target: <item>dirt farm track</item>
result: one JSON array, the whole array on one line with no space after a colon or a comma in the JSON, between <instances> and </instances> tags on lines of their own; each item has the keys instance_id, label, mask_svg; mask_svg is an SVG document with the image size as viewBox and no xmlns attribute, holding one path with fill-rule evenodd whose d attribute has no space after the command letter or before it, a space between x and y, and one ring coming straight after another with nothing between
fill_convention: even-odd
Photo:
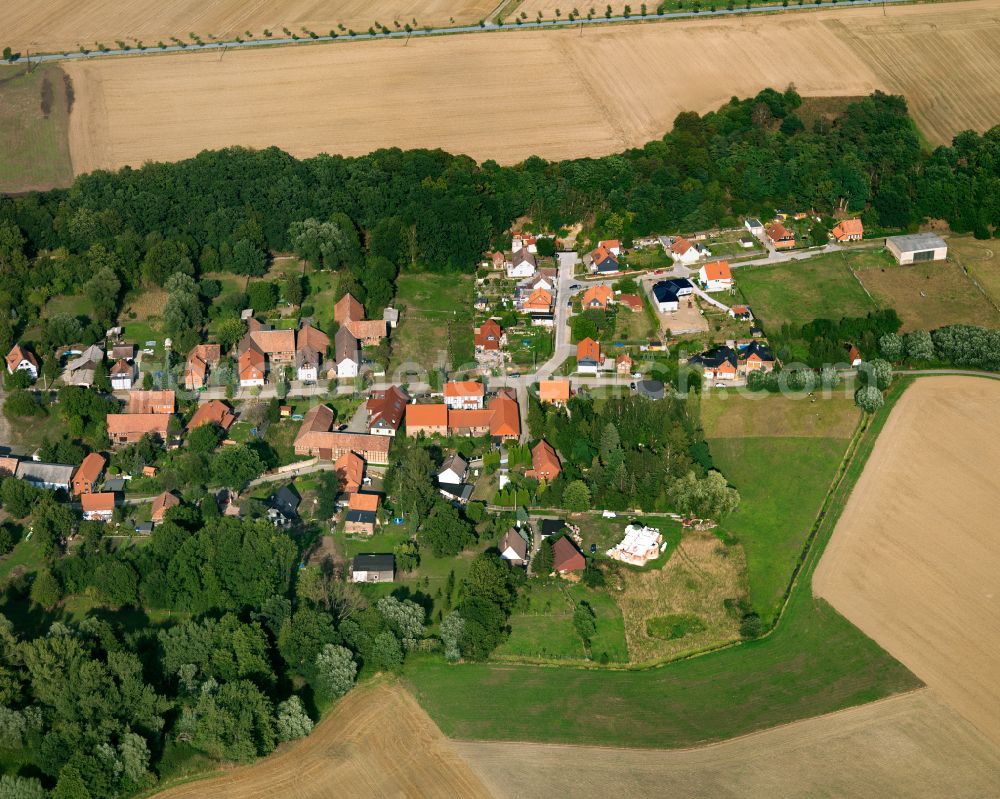
<instances>
[{"instance_id":1,"label":"dirt farm track","mask_svg":"<svg viewBox=\"0 0 1000 799\"><path fill-rule=\"evenodd\" d=\"M606 154L662 136L681 110L709 111L735 95L745 96L768 86L783 88L792 82L806 96L865 94L878 88L904 94L924 134L933 142L944 142L961 129L985 130L1000 121L1000 0L889 7L839 8L814 12L546 31L512 31L400 40L95 60L66 64L77 94L69 129L74 172L192 156L202 149L238 144L257 147L276 145L303 157L320 152L361 154L382 146L438 148L513 163L533 154L551 158Z\"/></svg>"}]
</instances>

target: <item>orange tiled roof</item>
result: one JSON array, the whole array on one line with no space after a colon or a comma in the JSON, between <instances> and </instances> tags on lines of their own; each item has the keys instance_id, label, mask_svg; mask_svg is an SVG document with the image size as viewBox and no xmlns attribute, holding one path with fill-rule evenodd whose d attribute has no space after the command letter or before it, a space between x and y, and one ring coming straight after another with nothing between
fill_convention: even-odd
<instances>
[{"instance_id":1,"label":"orange tiled roof","mask_svg":"<svg viewBox=\"0 0 1000 799\"><path fill-rule=\"evenodd\" d=\"M570 396L570 380L545 380L539 382L539 397L542 402L565 402L569 400Z\"/></svg>"},{"instance_id":2,"label":"orange tiled roof","mask_svg":"<svg viewBox=\"0 0 1000 799\"><path fill-rule=\"evenodd\" d=\"M732 280L732 274L728 261L721 261L706 263L703 268L705 271L707 280Z\"/></svg>"}]
</instances>

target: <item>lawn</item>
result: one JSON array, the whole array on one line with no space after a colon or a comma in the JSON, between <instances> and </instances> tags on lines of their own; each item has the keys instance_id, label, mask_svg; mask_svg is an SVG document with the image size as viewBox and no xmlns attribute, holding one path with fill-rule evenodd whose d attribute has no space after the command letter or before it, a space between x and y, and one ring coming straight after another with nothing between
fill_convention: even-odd
<instances>
[{"instance_id":1,"label":"lawn","mask_svg":"<svg viewBox=\"0 0 1000 799\"><path fill-rule=\"evenodd\" d=\"M621 611L613 598L607 592L556 579L531 582L510 620L511 632L509 638L497 649L496 656L501 659L523 658L553 660L565 659L583 661L586 657L584 646L573 625L573 614L576 604L581 601L588 602L596 615L597 631L591 643L591 659L597 662L627 662L628 653Z\"/></svg>"},{"instance_id":2,"label":"lawn","mask_svg":"<svg viewBox=\"0 0 1000 799\"><path fill-rule=\"evenodd\" d=\"M437 558L427 549L421 548L419 566L413 572L397 572L395 582L371 586L363 586L362 590L372 599L402 590L402 594L422 605L427 611L427 619L433 631L442 618L457 602L459 584L467 572L475 555L481 550L477 547L452 558ZM391 553L396 545L409 538L410 534L405 526L387 526L380 528L372 538L350 537L339 532L334 535L339 549L348 560L361 553ZM445 595L448 577L454 571L455 588L450 606Z\"/></svg>"},{"instance_id":3,"label":"lawn","mask_svg":"<svg viewBox=\"0 0 1000 799\"><path fill-rule=\"evenodd\" d=\"M36 66L29 74L26 68L6 69L0 72L0 140L4 142L3 154L0 158L0 192L19 192L69 186L74 178L69 149L68 132L69 115L72 102L72 89L67 75L57 65Z\"/></svg>"},{"instance_id":4,"label":"lawn","mask_svg":"<svg viewBox=\"0 0 1000 799\"><path fill-rule=\"evenodd\" d=\"M887 255L884 263L857 270L858 276L870 293L886 306L895 308L903 322L903 331L916 330L930 330L950 324L967 324L995 328L1000 326L1000 314L981 289L974 284L957 263L950 261L899 266Z\"/></svg>"},{"instance_id":5,"label":"lawn","mask_svg":"<svg viewBox=\"0 0 1000 799\"><path fill-rule=\"evenodd\" d=\"M402 273L397 280L396 306L401 310L399 326L392 336L392 356L390 366L390 377L406 364L411 374L414 368L424 372L436 365L441 357L447 355L454 367L466 365L471 359L473 337L472 316L472 295L474 282L471 276Z\"/></svg>"},{"instance_id":6,"label":"lawn","mask_svg":"<svg viewBox=\"0 0 1000 799\"><path fill-rule=\"evenodd\" d=\"M767 329L776 329L785 323L801 325L816 318L839 319L846 316L863 316L877 307L851 272L847 256L841 253L834 253L788 264L763 267L744 267L737 271L737 285L756 316Z\"/></svg>"},{"instance_id":7,"label":"lawn","mask_svg":"<svg viewBox=\"0 0 1000 799\"><path fill-rule=\"evenodd\" d=\"M446 735L461 739L535 741L669 748L686 747L729 738L803 718L824 714L918 687L921 681L811 592L811 575L888 413L902 389L901 384L893 389L885 408L876 415L857 448L857 454L834 491L781 621L770 635L762 639L657 668L632 670L475 664L449 665L436 655L409 660L404 674L414 693Z\"/></svg>"},{"instance_id":8,"label":"lawn","mask_svg":"<svg viewBox=\"0 0 1000 799\"><path fill-rule=\"evenodd\" d=\"M615 338L620 341L644 343L658 333L658 324L654 322L654 318L644 312L635 312L623 307L619 307L616 321ZM642 295L644 303L648 303L644 293Z\"/></svg>"}]
</instances>

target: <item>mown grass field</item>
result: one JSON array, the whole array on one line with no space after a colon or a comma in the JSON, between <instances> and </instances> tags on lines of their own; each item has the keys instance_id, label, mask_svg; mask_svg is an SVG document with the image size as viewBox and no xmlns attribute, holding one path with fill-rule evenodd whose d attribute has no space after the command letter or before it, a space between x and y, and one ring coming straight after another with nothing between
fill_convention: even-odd
<instances>
[{"instance_id":1,"label":"mown grass field","mask_svg":"<svg viewBox=\"0 0 1000 799\"><path fill-rule=\"evenodd\" d=\"M801 325L816 318L839 319L846 316L862 316L878 307L850 271L848 257L840 253L833 253L783 265L740 269L736 275L739 289L757 317L767 329L776 329L785 323Z\"/></svg>"},{"instance_id":2,"label":"mown grass field","mask_svg":"<svg viewBox=\"0 0 1000 799\"><path fill-rule=\"evenodd\" d=\"M702 401L702 421L715 465L741 493L741 504L735 513L722 521L721 530L741 541L746 553L751 604L766 622L776 614L796 560L858 422L859 413L850 397L809 400L766 394L751 396L717 394Z\"/></svg>"},{"instance_id":3,"label":"mown grass field","mask_svg":"<svg viewBox=\"0 0 1000 799\"><path fill-rule=\"evenodd\" d=\"M73 178L68 137L69 115L72 102L72 88L66 75L59 66L45 65L28 71L26 67L0 71L0 164L0 193L10 191L41 190L69 185Z\"/></svg>"},{"instance_id":4,"label":"mown grass field","mask_svg":"<svg viewBox=\"0 0 1000 799\"><path fill-rule=\"evenodd\" d=\"M619 670L476 664L452 666L434 657L414 659L405 671L408 684L437 723L450 737L487 740L526 740L664 748L685 747L729 738L802 718L827 713L918 687L920 680L811 592L812 572L891 407L905 385L901 382L894 387L883 410L875 416L857 446L856 455L833 492L780 623L766 638L657 668L641 670Z\"/></svg>"},{"instance_id":5,"label":"mown grass field","mask_svg":"<svg viewBox=\"0 0 1000 799\"><path fill-rule=\"evenodd\" d=\"M473 280L471 276L404 273L398 275L396 305L401 311L399 326L392 336L392 353L389 376L394 375L400 368L416 366L421 370L428 370L437 364L440 358L450 359L455 367L466 365L471 358L473 340L472 319Z\"/></svg>"}]
</instances>

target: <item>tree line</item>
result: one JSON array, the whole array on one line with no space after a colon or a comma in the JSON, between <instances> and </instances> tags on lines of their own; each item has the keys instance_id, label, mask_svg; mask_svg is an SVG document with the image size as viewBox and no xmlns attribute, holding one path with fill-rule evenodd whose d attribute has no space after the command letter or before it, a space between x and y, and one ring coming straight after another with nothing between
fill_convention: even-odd
<instances>
[{"instance_id":1,"label":"tree line","mask_svg":"<svg viewBox=\"0 0 1000 799\"><path fill-rule=\"evenodd\" d=\"M734 224L740 215L765 215L777 207L859 212L869 229L905 229L928 217L946 220L955 231L988 236L1000 227L1000 129L957 135L952 144L925 153L903 99L878 92L849 105L833 120L822 118L807 126L800 117L801 99L792 88L782 92L769 89L706 114L681 113L670 132L645 146L609 156L550 162L534 157L512 167L438 151L383 149L362 157L322 156L299 160L275 148L256 151L239 148L205 152L184 161L92 173L78 177L71 188L0 200L0 344L5 344L50 296L86 290L99 318L112 313L121 294L149 282L161 286L179 272L197 281L203 273L227 270L246 275L262 274L269 252L295 250L315 263L350 271L357 291L371 295L374 306L384 303L398 268L469 272L518 217L529 214L537 226L555 230L568 223L593 216L597 230L616 238ZM195 290L181 278L177 293L190 296Z\"/></svg>"}]
</instances>

